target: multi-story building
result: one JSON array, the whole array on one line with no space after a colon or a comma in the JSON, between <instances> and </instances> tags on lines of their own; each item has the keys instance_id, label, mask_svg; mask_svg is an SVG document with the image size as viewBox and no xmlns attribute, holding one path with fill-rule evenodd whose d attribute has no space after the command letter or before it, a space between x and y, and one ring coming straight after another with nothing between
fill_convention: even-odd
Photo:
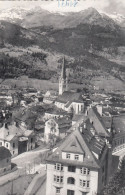
<instances>
[{"instance_id":1,"label":"multi-story building","mask_svg":"<svg viewBox=\"0 0 125 195\"><path fill-rule=\"evenodd\" d=\"M66 135L67 130L71 127L72 122L70 118L68 117L64 117L62 118L50 119L47 121L45 123L44 139L47 142L49 142L50 139L53 134L56 138L57 137L64 138Z\"/></svg>"},{"instance_id":2,"label":"multi-story building","mask_svg":"<svg viewBox=\"0 0 125 195\"><path fill-rule=\"evenodd\" d=\"M108 174L110 162L110 154L111 154L110 150L104 141L99 136L95 136L90 125L88 125L88 128L84 128L84 125L71 133L65 140L60 147L57 148L52 154L52 155L47 158L47 174L46 191L46 195L94 195L100 192L108 180L109 174Z\"/></svg>"}]
</instances>

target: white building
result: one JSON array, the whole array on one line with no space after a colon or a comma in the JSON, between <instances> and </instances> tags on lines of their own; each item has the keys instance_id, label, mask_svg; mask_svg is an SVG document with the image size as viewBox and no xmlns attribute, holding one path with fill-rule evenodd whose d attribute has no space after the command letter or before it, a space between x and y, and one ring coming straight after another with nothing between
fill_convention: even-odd
<instances>
[{"instance_id":1,"label":"white building","mask_svg":"<svg viewBox=\"0 0 125 195\"><path fill-rule=\"evenodd\" d=\"M47 174L46 191L46 195L95 195L101 191L107 181L107 171L109 171L109 166L108 157L109 151L105 143L102 139L98 140L92 135L90 131L86 130L82 131L77 129L70 134L65 140L60 147L55 150L52 155L47 158Z\"/></svg>"}]
</instances>

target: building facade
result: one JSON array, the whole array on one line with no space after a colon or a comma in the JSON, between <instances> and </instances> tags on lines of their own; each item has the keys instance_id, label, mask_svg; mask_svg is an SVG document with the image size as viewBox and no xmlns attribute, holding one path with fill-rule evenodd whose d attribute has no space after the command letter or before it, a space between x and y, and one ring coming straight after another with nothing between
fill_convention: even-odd
<instances>
[{"instance_id":1,"label":"building facade","mask_svg":"<svg viewBox=\"0 0 125 195\"><path fill-rule=\"evenodd\" d=\"M76 130L69 135L65 140L61 146L55 150L53 154L47 158L47 174L46 191L46 195L95 195L100 192L106 184L108 180L107 179L107 171L109 170L108 155L108 149L105 143L101 138L97 140L91 133L91 132L82 128Z\"/></svg>"}]
</instances>

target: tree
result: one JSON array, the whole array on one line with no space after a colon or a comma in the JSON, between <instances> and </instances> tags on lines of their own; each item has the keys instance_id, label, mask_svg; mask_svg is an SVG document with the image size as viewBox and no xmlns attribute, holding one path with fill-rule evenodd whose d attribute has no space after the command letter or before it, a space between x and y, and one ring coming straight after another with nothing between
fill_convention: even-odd
<instances>
[{"instance_id":1,"label":"tree","mask_svg":"<svg viewBox=\"0 0 125 195\"><path fill-rule=\"evenodd\" d=\"M120 166L116 173L114 175L110 180L108 184L104 189L102 193L104 195L118 195L121 190L124 189L125 185L125 156L124 156L120 164Z\"/></svg>"}]
</instances>

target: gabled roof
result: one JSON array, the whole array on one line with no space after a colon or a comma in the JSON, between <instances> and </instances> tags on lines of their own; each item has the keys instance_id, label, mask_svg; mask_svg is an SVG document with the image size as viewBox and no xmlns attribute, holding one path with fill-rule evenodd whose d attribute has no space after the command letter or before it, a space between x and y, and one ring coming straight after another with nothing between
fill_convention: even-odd
<instances>
[{"instance_id":1,"label":"gabled roof","mask_svg":"<svg viewBox=\"0 0 125 195\"><path fill-rule=\"evenodd\" d=\"M54 153L50 156L48 157L47 161L51 163L55 163L58 162L71 165L71 164L80 166L84 166L98 169L99 167L99 162L91 151L89 143L86 140L82 134L79 130L75 130L69 135L61 145L60 147L56 149ZM83 162L79 161L72 160L62 159L62 151L69 152L71 152L75 154L83 154L84 158ZM76 148L75 146L76 144Z\"/></svg>"},{"instance_id":2,"label":"gabled roof","mask_svg":"<svg viewBox=\"0 0 125 195\"><path fill-rule=\"evenodd\" d=\"M9 141L13 140L17 139L17 136L12 134L13 135L7 135L5 139L5 140L11 142Z\"/></svg>"},{"instance_id":3,"label":"gabled roof","mask_svg":"<svg viewBox=\"0 0 125 195\"><path fill-rule=\"evenodd\" d=\"M79 142L76 136L74 135L72 136L74 137L73 140L62 148L62 151L67 152L69 152L79 154L83 154L84 156L85 152Z\"/></svg>"},{"instance_id":4,"label":"gabled roof","mask_svg":"<svg viewBox=\"0 0 125 195\"><path fill-rule=\"evenodd\" d=\"M10 151L6 148L2 146L0 148L0 160L7 159L5 158L11 157L11 155Z\"/></svg>"},{"instance_id":5,"label":"gabled roof","mask_svg":"<svg viewBox=\"0 0 125 195\"><path fill-rule=\"evenodd\" d=\"M78 101L80 101L80 103L83 99L81 93L73 92L69 91L65 91L64 93L63 91L63 94L58 96L58 97L56 101L59 102L64 103L71 102L75 101L73 102Z\"/></svg>"},{"instance_id":6,"label":"gabled roof","mask_svg":"<svg viewBox=\"0 0 125 195\"><path fill-rule=\"evenodd\" d=\"M97 107L92 107L94 108L89 109L88 114L88 118L93 121L93 125L98 135L100 135L105 137L109 137L110 136L106 128L102 118L101 117L96 108Z\"/></svg>"}]
</instances>

